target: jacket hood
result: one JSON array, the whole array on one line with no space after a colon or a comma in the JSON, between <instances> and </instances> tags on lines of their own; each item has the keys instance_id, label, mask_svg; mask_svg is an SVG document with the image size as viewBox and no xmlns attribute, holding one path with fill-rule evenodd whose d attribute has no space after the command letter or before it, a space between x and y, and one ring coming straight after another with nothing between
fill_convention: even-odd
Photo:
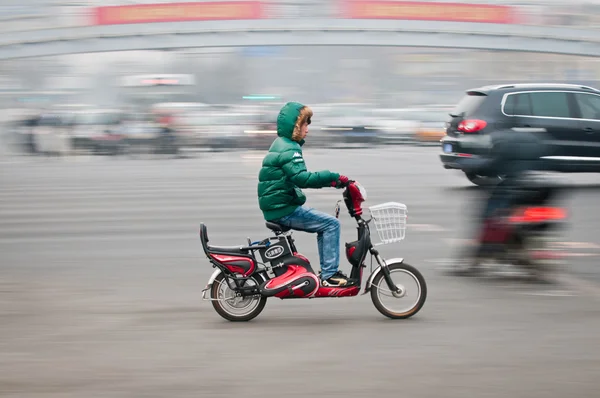
<instances>
[{"instance_id":1,"label":"jacket hood","mask_svg":"<svg viewBox=\"0 0 600 398\"><path fill-rule=\"evenodd\" d=\"M288 102L280 110L277 120L277 136L284 137L297 142L301 145L305 142L300 137L300 126L308 119L312 117L313 113L309 107L297 102Z\"/></svg>"}]
</instances>

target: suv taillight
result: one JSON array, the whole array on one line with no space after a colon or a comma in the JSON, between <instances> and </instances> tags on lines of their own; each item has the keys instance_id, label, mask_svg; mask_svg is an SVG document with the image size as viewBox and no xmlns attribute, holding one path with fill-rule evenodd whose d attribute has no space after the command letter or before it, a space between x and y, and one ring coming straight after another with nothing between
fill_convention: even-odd
<instances>
[{"instance_id":1,"label":"suv taillight","mask_svg":"<svg viewBox=\"0 0 600 398\"><path fill-rule=\"evenodd\" d=\"M464 133L476 133L485 128L487 124L487 122L483 120L473 119L469 120L465 120L461 121L458 125L458 130Z\"/></svg>"}]
</instances>

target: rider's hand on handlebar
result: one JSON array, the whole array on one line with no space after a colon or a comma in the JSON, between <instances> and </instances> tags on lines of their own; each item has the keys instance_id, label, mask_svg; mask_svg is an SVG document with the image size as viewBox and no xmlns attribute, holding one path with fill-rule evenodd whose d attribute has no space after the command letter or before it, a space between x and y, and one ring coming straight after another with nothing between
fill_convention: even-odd
<instances>
[{"instance_id":1,"label":"rider's hand on handlebar","mask_svg":"<svg viewBox=\"0 0 600 398\"><path fill-rule=\"evenodd\" d=\"M338 179L338 180L332 182L331 185L332 187L339 188L345 188L349 183L349 178L343 175L340 175Z\"/></svg>"}]
</instances>

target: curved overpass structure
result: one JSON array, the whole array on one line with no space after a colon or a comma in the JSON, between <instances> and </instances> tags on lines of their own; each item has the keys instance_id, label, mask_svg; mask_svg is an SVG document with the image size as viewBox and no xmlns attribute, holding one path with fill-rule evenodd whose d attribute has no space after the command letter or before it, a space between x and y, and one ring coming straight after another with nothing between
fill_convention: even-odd
<instances>
[{"instance_id":1,"label":"curved overpass structure","mask_svg":"<svg viewBox=\"0 0 600 398\"><path fill-rule=\"evenodd\" d=\"M288 19L270 19L266 20L182 22L80 27L65 29L52 29L14 33L0 39L0 60L9 59L71 54L139 50L161 50L208 47L283 46L401 46L497 50L548 53L596 57L600 57L600 35L595 31L557 27L451 22L365 20L341 19L312 19L308 21Z\"/></svg>"}]
</instances>

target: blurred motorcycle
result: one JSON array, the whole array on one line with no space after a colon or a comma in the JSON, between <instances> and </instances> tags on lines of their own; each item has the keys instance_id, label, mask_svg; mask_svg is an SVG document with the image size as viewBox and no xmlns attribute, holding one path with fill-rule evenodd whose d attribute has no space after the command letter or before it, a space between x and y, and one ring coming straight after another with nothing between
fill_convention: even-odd
<instances>
[{"instance_id":1,"label":"blurred motorcycle","mask_svg":"<svg viewBox=\"0 0 600 398\"><path fill-rule=\"evenodd\" d=\"M482 272L490 262L492 270L498 266L511 267L531 278L540 281L549 277L562 263L562 255L554 246L567 220L567 209L554 203L562 189L552 184L538 184L524 185L514 191L508 206L494 212L483 220L482 232L478 236L475 249L462 255L453 270L457 274L472 274Z\"/></svg>"}]
</instances>

